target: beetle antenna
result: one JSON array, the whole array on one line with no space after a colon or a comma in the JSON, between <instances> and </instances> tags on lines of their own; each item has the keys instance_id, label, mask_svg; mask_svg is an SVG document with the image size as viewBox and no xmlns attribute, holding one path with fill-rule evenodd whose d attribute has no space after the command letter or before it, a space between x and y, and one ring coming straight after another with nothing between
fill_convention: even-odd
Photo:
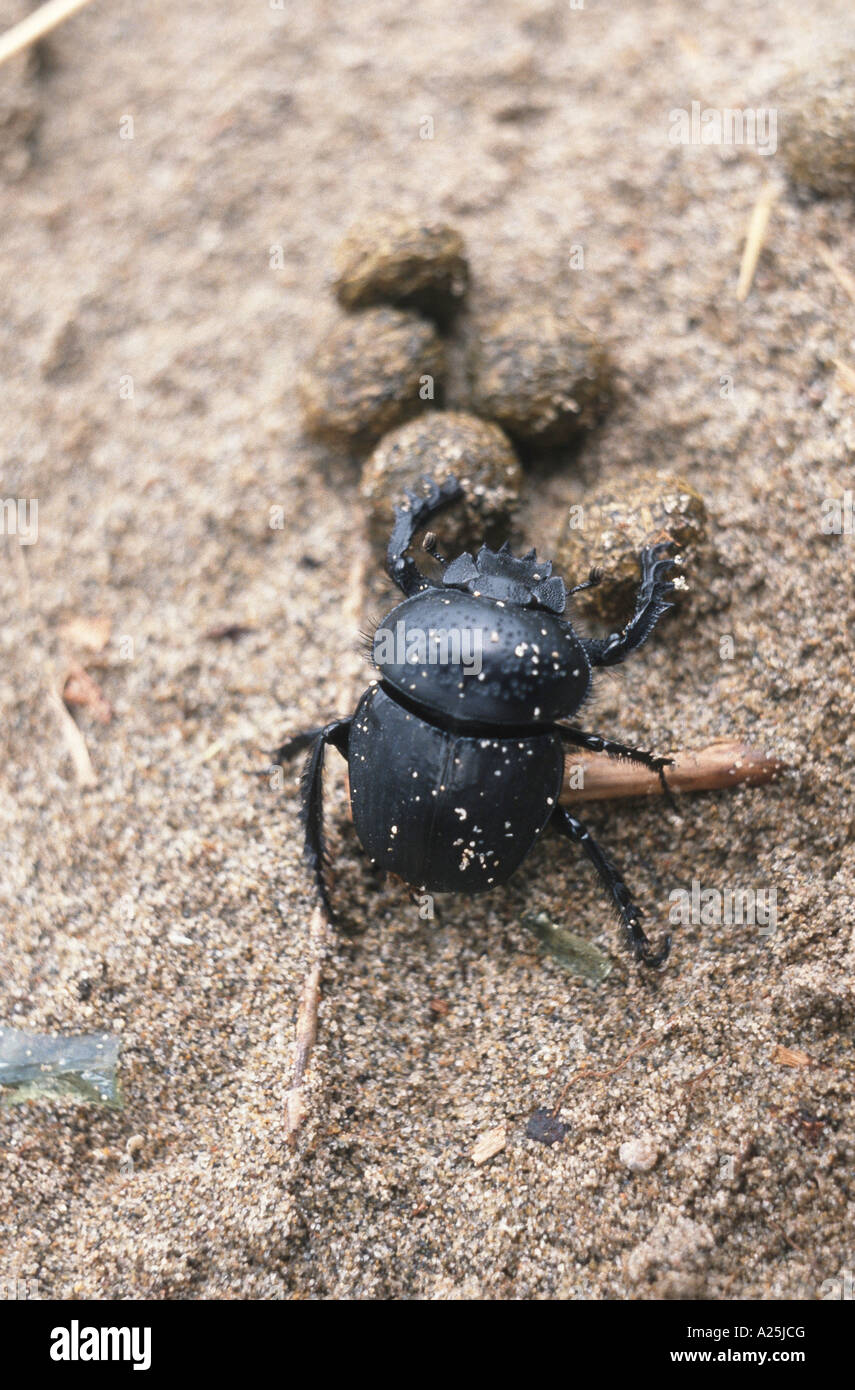
<instances>
[{"instance_id":1,"label":"beetle antenna","mask_svg":"<svg viewBox=\"0 0 855 1390\"><path fill-rule=\"evenodd\" d=\"M579 592L584 591L597 586L602 582L603 576L603 572L601 568L595 566L591 570L588 579L584 582L571 588L568 595L571 596Z\"/></svg>"},{"instance_id":2,"label":"beetle antenna","mask_svg":"<svg viewBox=\"0 0 855 1390\"><path fill-rule=\"evenodd\" d=\"M437 536L433 531L427 531L422 541L422 549L435 560L444 568L448 563L447 558L440 553L437 547Z\"/></svg>"}]
</instances>

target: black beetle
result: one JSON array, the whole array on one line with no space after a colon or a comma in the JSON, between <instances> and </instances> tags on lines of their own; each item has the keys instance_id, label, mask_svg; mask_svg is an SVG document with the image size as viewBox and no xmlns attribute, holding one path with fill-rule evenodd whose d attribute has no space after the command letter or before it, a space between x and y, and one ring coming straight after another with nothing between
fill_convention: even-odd
<instances>
[{"instance_id":1,"label":"black beetle","mask_svg":"<svg viewBox=\"0 0 855 1390\"><path fill-rule=\"evenodd\" d=\"M549 824L584 849L611 897L637 959L656 967L666 960L671 938L654 954L640 924L640 913L620 875L582 823L558 803L562 784L565 744L635 761L657 772L667 792L664 771L670 760L590 734L563 721L575 713L589 694L593 668L617 665L644 642L670 604L672 559L670 543L644 549L634 614L622 631L601 639L579 636L564 613L568 596L563 580L532 551L516 558L505 544L497 553L483 546L475 559L468 552L449 563L438 553L434 536L426 536L424 547L442 567L441 583L431 581L406 554L416 534L463 494L459 481L450 477L440 485L425 477L423 496L410 491L397 511L387 553L387 572L406 597L373 632L372 660L380 675L363 695L353 716L292 737L272 755L277 763L312 745L301 784L305 853L326 911L333 916L324 879L322 772L326 745L336 746L348 762L352 813L357 836L373 863L423 892L481 893L506 882ZM596 570L571 595L600 581Z\"/></svg>"}]
</instances>

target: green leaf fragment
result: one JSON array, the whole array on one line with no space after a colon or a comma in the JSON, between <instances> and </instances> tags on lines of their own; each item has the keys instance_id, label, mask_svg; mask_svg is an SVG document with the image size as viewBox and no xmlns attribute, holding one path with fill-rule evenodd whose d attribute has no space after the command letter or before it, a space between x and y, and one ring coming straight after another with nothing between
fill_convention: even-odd
<instances>
[{"instance_id":1,"label":"green leaf fragment","mask_svg":"<svg viewBox=\"0 0 855 1390\"><path fill-rule=\"evenodd\" d=\"M522 919L524 925L538 935L543 951L569 972L592 983L599 983L609 975L612 969L612 960L586 939L551 920L545 912L529 914Z\"/></svg>"}]
</instances>

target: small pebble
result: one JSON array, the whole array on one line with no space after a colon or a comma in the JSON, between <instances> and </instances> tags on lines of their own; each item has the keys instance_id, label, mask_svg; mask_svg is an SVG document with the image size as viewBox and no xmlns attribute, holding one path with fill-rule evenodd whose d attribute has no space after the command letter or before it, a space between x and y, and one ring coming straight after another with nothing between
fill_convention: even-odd
<instances>
[{"instance_id":1,"label":"small pebble","mask_svg":"<svg viewBox=\"0 0 855 1390\"><path fill-rule=\"evenodd\" d=\"M434 411L421 416L385 436L364 465L360 491L368 513L369 532L376 545L384 551L393 519L393 506L403 499L405 487L422 491L421 479L427 474L440 483L452 474L463 484L464 498L437 518L439 549L451 559L465 549L477 549L482 543L497 546L508 538L522 483L522 473L513 448L500 427L464 412Z\"/></svg>"},{"instance_id":2,"label":"small pebble","mask_svg":"<svg viewBox=\"0 0 855 1390\"><path fill-rule=\"evenodd\" d=\"M855 196L855 50L850 50L789 79L776 95L780 110L779 141L784 162L794 184L825 196Z\"/></svg>"},{"instance_id":3,"label":"small pebble","mask_svg":"<svg viewBox=\"0 0 855 1390\"><path fill-rule=\"evenodd\" d=\"M374 217L352 227L337 250L334 289L339 302L350 310L383 303L410 306L443 324L448 323L465 296L469 275L462 237L452 227L439 223L420 222L398 217Z\"/></svg>"},{"instance_id":4,"label":"small pebble","mask_svg":"<svg viewBox=\"0 0 855 1390\"><path fill-rule=\"evenodd\" d=\"M573 317L545 305L522 305L483 321L469 353L472 406L478 413L498 421L512 437L529 445L551 448L575 440L604 414L608 399L610 369L607 354L594 335Z\"/></svg>"},{"instance_id":5,"label":"small pebble","mask_svg":"<svg viewBox=\"0 0 855 1390\"><path fill-rule=\"evenodd\" d=\"M673 598L678 599L686 592L685 577L696 560L707 535L707 512L702 496L681 478L654 470L642 474L628 486L606 490L568 511L554 554L555 567L569 585L583 581L594 566L602 570L603 581L575 601L607 624L625 621L640 580L639 556L643 547L670 540L680 546L682 563L675 576L680 582Z\"/></svg>"},{"instance_id":6,"label":"small pebble","mask_svg":"<svg viewBox=\"0 0 855 1390\"><path fill-rule=\"evenodd\" d=\"M445 367L445 352L433 326L415 314L390 308L367 309L341 320L322 340L298 378L298 393L305 431L334 445L359 449L369 447L381 436L431 405L440 396Z\"/></svg>"},{"instance_id":7,"label":"small pebble","mask_svg":"<svg viewBox=\"0 0 855 1390\"><path fill-rule=\"evenodd\" d=\"M659 1151L649 1136L643 1135L637 1138L626 1141L619 1148L619 1159L632 1173L644 1173L650 1171L655 1165L659 1156Z\"/></svg>"}]
</instances>

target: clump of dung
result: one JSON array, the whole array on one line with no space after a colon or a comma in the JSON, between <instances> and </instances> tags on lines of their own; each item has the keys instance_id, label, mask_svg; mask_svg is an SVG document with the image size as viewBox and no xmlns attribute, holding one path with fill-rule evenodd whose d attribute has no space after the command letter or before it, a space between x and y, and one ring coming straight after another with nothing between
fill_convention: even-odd
<instances>
[{"instance_id":1,"label":"clump of dung","mask_svg":"<svg viewBox=\"0 0 855 1390\"><path fill-rule=\"evenodd\" d=\"M481 320L470 350L469 361L472 406L479 414L497 421L513 438L529 446L549 448L574 442L603 416L609 400L610 366L608 355L598 339L574 317L546 304L521 305Z\"/></svg>"},{"instance_id":2,"label":"clump of dung","mask_svg":"<svg viewBox=\"0 0 855 1390\"><path fill-rule=\"evenodd\" d=\"M522 472L510 441L497 425L459 411L432 411L385 435L364 465L360 491L367 509L369 532L373 542L384 551L392 525L394 505L403 500L405 489L423 490L422 478L428 475L440 484L451 475L459 479L465 496L436 520L440 550L451 558L466 549L476 549L483 543L496 546L508 538L522 483Z\"/></svg>"},{"instance_id":3,"label":"clump of dung","mask_svg":"<svg viewBox=\"0 0 855 1390\"><path fill-rule=\"evenodd\" d=\"M470 277L462 237L454 228L441 223L416 221L407 218L378 216L358 223L351 229L337 250L334 287L337 298L344 308L351 310L384 303L415 308L442 324L449 323L465 295Z\"/></svg>"},{"instance_id":4,"label":"clump of dung","mask_svg":"<svg viewBox=\"0 0 855 1390\"><path fill-rule=\"evenodd\" d=\"M855 49L841 55L791 77L777 93L780 110L780 142L782 156L793 184L825 196L855 196Z\"/></svg>"},{"instance_id":5,"label":"clump of dung","mask_svg":"<svg viewBox=\"0 0 855 1390\"><path fill-rule=\"evenodd\" d=\"M373 308L350 315L338 322L319 344L298 378L298 392L305 431L334 445L360 449L369 447L381 436L425 409L440 395L445 369L445 350L433 326L414 313L391 308Z\"/></svg>"},{"instance_id":6,"label":"clump of dung","mask_svg":"<svg viewBox=\"0 0 855 1390\"><path fill-rule=\"evenodd\" d=\"M654 470L643 473L631 485L603 491L587 502L569 508L554 556L555 567L569 585L583 580L593 566L602 570L602 582L584 594L585 609L608 624L625 619L640 581L639 557L642 548L671 540L680 548L682 563L675 598L686 591L686 579L707 538L707 510L702 496L684 480L668 473Z\"/></svg>"}]
</instances>

